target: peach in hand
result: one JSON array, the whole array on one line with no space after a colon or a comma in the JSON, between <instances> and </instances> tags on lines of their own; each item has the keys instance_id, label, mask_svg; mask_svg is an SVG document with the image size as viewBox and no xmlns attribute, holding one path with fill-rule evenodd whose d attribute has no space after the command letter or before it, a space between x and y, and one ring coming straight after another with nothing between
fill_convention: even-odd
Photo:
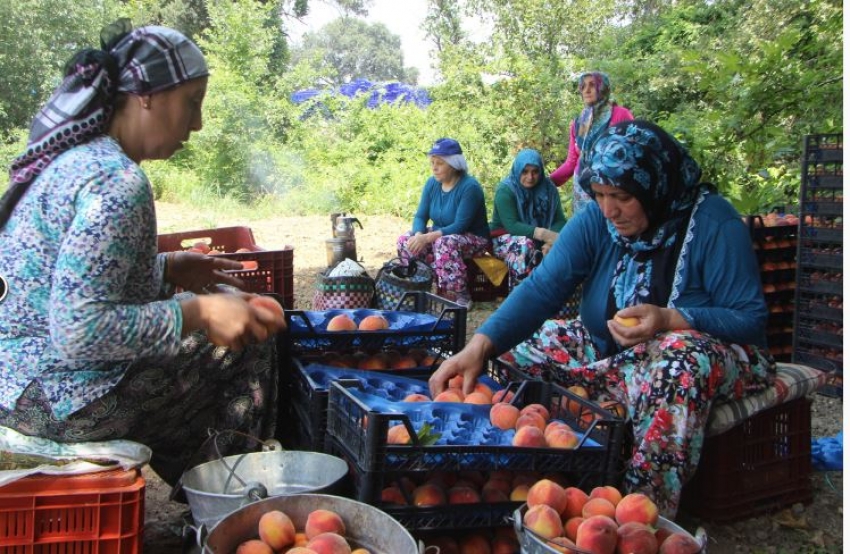
<instances>
[{"instance_id":1,"label":"peach in hand","mask_svg":"<svg viewBox=\"0 0 850 554\"><path fill-rule=\"evenodd\" d=\"M615 315L613 319L620 324L626 327L633 327L638 325L641 321L636 317L623 317Z\"/></svg>"}]
</instances>

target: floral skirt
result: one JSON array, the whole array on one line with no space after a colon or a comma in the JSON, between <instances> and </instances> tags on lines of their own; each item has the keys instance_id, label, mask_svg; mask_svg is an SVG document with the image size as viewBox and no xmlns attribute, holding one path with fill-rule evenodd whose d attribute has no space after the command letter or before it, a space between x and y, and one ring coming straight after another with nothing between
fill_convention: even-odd
<instances>
[{"instance_id":1,"label":"floral skirt","mask_svg":"<svg viewBox=\"0 0 850 554\"><path fill-rule=\"evenodd\" d=\"M467 266L464 260L485 254L489 245L489 239L468 233L464 234L445 235L436 240L417 256L410 253L406 247L407 242L414 233L408 232L398 237L397 248L399 258L406 261L414 258L424 261L430 265L434 270L438 290L448 291L460 295L468 294L467 275Z\"/></svg>"},{"instance_id":2,"label":"floral skirt","mask_svg":"<svg viewBox=\"0 0 850 554\"><path fill-rule=\"evenodd\" d=\"M519 282L529 275L542 258L542 254L536 247L534 240L527 237L505 234L492 239L494 255L503 260L508 267L510 289L514 288Z\"/></svg>"},{"instance_id":3,"label":"floral skirt","mask_svg":"<svg viewBox=\"0 0 850 554\"><path fill-rule=\"evenodd\" d=\"M184 339L179 356L173 358L149 359L133 364L116 387L102 397L62 421L54 418L43 392L37 381L31 384L18 401L14 412L0 408L0 424L27 435L41 437L60 442L105 441L119 439L131 440L147 445L153 452L150 466L165 481L173 486L187 468L219 455L256 450L256 443L242 434L261 439L274 437L278 389L277 355L275 339L252 345L239 352L212 345L203 333L196 333ZM230 430L239 433L222 433L214 445L209 439L211 430L219 431Z\"/></svg>"},{"instance_id":4,"label":"floral skirt","mask_svg":"<svg viewBox=\"0 0 850 554\"><path fill-rule=\"evenodd\" d=\"M631 457L626 463L624 486L628 492L642 492L654 499L664 517L675 519L683 486L696 470L704 440L704 431L713 402L734 399L763 390L773 383L776 367L770 355L756 347L725 343L706 334L691 330L662 333L650 340L601 360L588 332L578 320L549 320L529 339L502 357L528 374L550 379L564 386L580 385L586 388L593 400L616 400L624 405L633 428L634 440Z\"/></svg>"}]
</instances>

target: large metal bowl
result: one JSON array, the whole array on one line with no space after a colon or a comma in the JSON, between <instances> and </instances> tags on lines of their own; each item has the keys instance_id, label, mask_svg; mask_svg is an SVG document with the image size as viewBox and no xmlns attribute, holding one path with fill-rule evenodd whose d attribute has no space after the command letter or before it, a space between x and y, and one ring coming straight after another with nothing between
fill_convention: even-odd
<instances>
[{"instance_id":1,"label":"large metal bowl","mask_svg":"<svg viewBox=\"0 0 850 554\"><path fill-rule=\"evenodd\" d=\"M228 515L218 523L207 536L200 538L203 554L232 554L243 541L258 538L258 522L262 515L273 510L281 510L289 516L297 529L303 529L309 514L316 509L332 510L341 516L346 526L346 538L353 548L366 548L371 554L419 554L425 551L401 524L387 514L367 504L337 496L318 494L296 494L265 499L248 505Z\"/></svg>"},{"instance_id":2,"label":"large metal bowl","mask_svg":"<svg viewBox=\"0 0 850 554\"><path fill-rule=\"evenodd\" d=\"M514 528L521 546L521 554L559 554L561 551L548 544L546 540L525 528L523 524L523 517L528 508L526 503L515 510L513 518ZM692 535L675 523L663 517L659 517L658 527L667 529L674 532L687 534L696 540L701 546L700 554L707 554L707 536L702 528L698 529L696 535ZM570 547L572 551L579 553L584 551L577 550L575 547Z\"/></svg>"},{"instance_id":3,"label":"large metal bowl","mask_svg":"<svg viewBox=\"0 0 850 554\"><path fill-rule=\"evenodd\" d=\"M246 505L264 498L310 492L333 493L340 492L343 480L348 472L347 464L340 458L322 453L294 451L271 451L228 456L198 465L185 472L182 477L182 487L185 492L195 525L211 529L226 515Z\"/></svg>"}]
</instances>

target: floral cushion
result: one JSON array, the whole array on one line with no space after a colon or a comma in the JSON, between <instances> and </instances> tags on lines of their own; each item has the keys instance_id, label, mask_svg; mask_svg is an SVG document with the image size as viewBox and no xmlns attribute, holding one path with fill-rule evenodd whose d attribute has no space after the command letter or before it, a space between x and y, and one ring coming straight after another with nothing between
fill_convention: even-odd
<instances>
[{"instance_id":1,"label":"floral cushion","mask_svg":"<svg viewBox=\"0 0 850 554\"><path fill-rule=\"evenodd\" d=\"M813 392L826 383L827 373L805 365L786 363L777 363L777 374L774 386L758 394L738 400L715 405L711 411L706 431L707 436L714 436L725 432L752 416L762 411L785 402L805 396Z\"/></svg>"}]
</instances>

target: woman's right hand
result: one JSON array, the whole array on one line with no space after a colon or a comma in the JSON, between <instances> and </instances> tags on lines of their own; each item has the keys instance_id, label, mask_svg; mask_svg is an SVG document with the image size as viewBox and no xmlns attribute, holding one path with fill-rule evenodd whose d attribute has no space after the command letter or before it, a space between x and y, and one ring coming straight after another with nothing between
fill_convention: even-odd
<instances>
[{"instance_id":1,"label":"woman's right hand","mask_svg":"<svg viewBox=\"0 0 850 554\"><path fill-rule=\"evenodd\" d=\"M197 329L203 329L212 343L218 346L222 346L238 351L250 344L264 341L278 331L285 328L285 321L282 314L253 305L248 301L256 295L241 293L221 293L195 296L180 303L184 314L183 336Z\"/></svg>"},{"instance_id":2,"label":"woman's right hand","mask_svg":"<svg viewBox=\"0 0 850 554\"><path fill-rule=\"evenodd\" d=\"M448 387L448 382L451 378L459 375L463 376L463 390L466 395L473 391L479 375L483 372L486 361L492 355L494 348L489 338L484 335L475 334L461 351L442 362L429 380L429 388L433 398Z\"/></svg>"}]
</instances>

